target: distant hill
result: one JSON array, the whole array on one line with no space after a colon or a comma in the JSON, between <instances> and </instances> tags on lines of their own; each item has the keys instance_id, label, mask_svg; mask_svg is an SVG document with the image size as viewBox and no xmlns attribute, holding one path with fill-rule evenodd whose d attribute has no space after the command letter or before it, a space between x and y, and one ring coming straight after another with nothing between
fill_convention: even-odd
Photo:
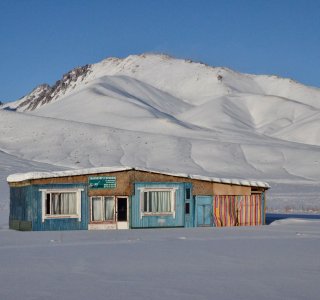
<instances>
[{"instance_id":1,"label":"distant hill","mask_svg":"<svg viewBox=\"0 0 320 300\"><path fill-rule=\"evenodd\" d=\"M0 150L17 158L64 168L122 165L145 167L161 170L222 177L257 179L268 181L275 186L272 198L281 202L286 200L279 184L290 185L290 193L297 209L317 206L317 191L301 204L298 200L310 185L314 189L320 182L320 89L305 86L292 80L274 76L243 74L225 68L208 66L203 64L156 54L131 55L125 59L109 58L98 63L77 68L67 73L53 87L46 84L38 86L29 94L17 101L0 106ZM12 166L9 172L20 170Z\"/></svg>"}]
</instances>

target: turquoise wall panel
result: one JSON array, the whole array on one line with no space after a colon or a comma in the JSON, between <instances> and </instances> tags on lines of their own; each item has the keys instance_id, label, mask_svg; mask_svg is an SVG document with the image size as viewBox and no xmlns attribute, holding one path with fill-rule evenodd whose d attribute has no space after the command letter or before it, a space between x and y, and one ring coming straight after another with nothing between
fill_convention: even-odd
<instances>
[{"instance_id":1,"label":"turquoise wall panel","mask_svg":"<svg viewBox=\"0 0 320 300\"><path fill-rule=\"evenodd\" d=\"M144 182L135 183L135 193L131 199L131 228L144 228L167 227L185 227L185 190L186 186L185 183L176 183L168 182L156 183ZM175 194L175 216L169 215L143 215L141 212L141 188L172 188L176 189Z\"/></svg>"},{"instance_id":2,"label":"turquoise wall panel","mask_svg":"<svg viewBox=\"0 0 320 300\"><path fill-rule=\"evenodd\" d=\"M205 226L213 226L213 197L211 196L196 196L195 199L195 225L196 227Z\"/></svg>"},{"instance_id":3,"label":"turquoise wall panel","mask_svg":"<svg viewBox=\"0 0 320 300\"><path fill-rule=\"evenodd\" d=\"M185 213L185 227L194 227L194 202L192 190L192 184L190 183L185 183L185 189L186 193L185 197L185 201L186 205L188 202L189 206L189 214ZM187 189L191 190L190 191L190 195L187 195Z\"/></svg>"}]
</instances>

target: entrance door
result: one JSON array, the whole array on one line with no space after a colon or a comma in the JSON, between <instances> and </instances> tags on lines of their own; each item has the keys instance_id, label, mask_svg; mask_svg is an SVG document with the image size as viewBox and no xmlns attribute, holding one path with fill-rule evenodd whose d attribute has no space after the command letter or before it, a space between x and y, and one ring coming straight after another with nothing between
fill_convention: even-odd
<instances>
[{"instance_id":1,"label":"entrance door","mask_svg":"<svg viewBox=\"0 0 320 300\"><path fill-rule=\"evenodd\" d=\"M127 229L129 228L128 215L128 198L126 197L117 197L117 228L120 229Z\"/></svg>"},{"instance_id":2,"label":"entrance door","mask_svg":"<svg viewBox=\"0 0 320 300\"><path fill-rule=\"evenodd\" d=\"M196 197L196 226L211 226L213 225L212 218L212 197L208 196L200 196Z\"/></svg>"}]
</instances>

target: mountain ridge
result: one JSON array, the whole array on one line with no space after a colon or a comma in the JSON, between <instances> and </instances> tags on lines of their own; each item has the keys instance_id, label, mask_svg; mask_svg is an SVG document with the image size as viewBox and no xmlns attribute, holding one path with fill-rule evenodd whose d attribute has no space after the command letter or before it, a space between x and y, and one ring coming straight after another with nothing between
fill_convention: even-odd
<instances>
[{"instance_id":1,"label":"mountain ridge","mask_svg":"<svg viewBox=\"0 0 320 300\"><path fill-rule=\"evenodd\" d=\"M28 170L28 166L39 164L39 168L82 168L119 165L130 166L214 177L246 179L267 181L271 183L271 206L284 205L284 194L294 200L294 206L298 209L307 204L303 200L308 193L307 207L318 207L318 192L309 191L310 186L314 188L320 184L320 90L304 86L289 79L284 79L273 76L244 74L224 68L214 67L161 55L134 55L123 59L112 58L68 72L52 87L42 85L20 100L2 105L0 109L0 149L16 158L22 170ZM14 165L0 171L3 177L19 171ZM286 195L280 188L284 185L296 187L297 195L292 195L290 187ZM3 154L4 159L9 160L7 155Z\"/></svg>"},{"instance_id":2,"label":"mountain ridge","mask_svg":"<svg viewBox=\"0 0 320 300\"><path fill-rule=\"evenodd\" d=\"M18 100L18 101L30 97L36 89L46 88L50 87L51 91L57 94L56 89L60 90L62 86L67 88L64 90L68 89L68 85L75 83L81 76L83 81L87 75L91 73L99 73L94 77L100 77L101 69L106 69L111 65L113 70L108 75L113 75L122 71L126 68L131 74L129 73L131 77L135 78L134 74L140 66L135 61L141 61L144 59L149 59L156 58L158 61L167 62L173 61L192 65L199 69L203 69L212 72L216 72L218 82L222 82L224 72L230 73L236 76L249 79L252 83L252 77L257 79L262 78L266 78L279 81L285 81L290 84L293 84L297 86L302 86L315 91L320 92L319 88L304 85L289 78L284 78L274 75L256 75L245 73L241 73L225 67L213 67L206 64L185 59L178 59L168 55L147 53L149 54L131 55L125 58L117 58L111 57L94 64L89 64L72 69L62 76L62 78L56 82L52 87L47 84L42 84L38 86L30 93ZM267 94L271 96L280 96L276 94L268 93L260 89L256 94ZM26 104L22 104L19 108L26 110L31 109L32 110L37 107L29 107L25 108ZM244 83L242 79L241 86L243 90ZM54 95L51 99L56 99L58 95ZM259 88L257 84L255 82L256 88ZM250 92L252 95L252 85ZM13 101L9 103L14 103L17 101ZM114 67L118 65L118 69ZM242 90L241 93L246 92ZM42 104L48 103L46 101Z\"/></svg>"},{"instance_id":3,"label":"mountain ridge","mask_svg":"<svg viewBox=\"0 0 320 300\"><path fill-rule=\"evenodd\" d=\"M121 96L127 100L133 98L154 108L154 101L147 95L138 96L130 94L128 86L137 80L136 90L141 89L150 94L150 88L152 87L163 93L162 100L166 98L181 100L179 105L191 104L189 114L201 120L201 105L208 107L210 111L217 111L215 118L222 124L224 116L232 120L240 126L246 125L259 132L271 136L285 138L281 133L287 128L295 131L297 120L302 123L304 127L308 127L307 120L315 114L313 110L320 111L320 89L305 86L292 80L273 76L242 74L227 68L213 67L188 60L176 59L166 55L144 54L140 55L132 55L122 59L114 58L109 58L95 64L77 68L67 73L52 87L41 85L19 101L4 105L1 109L7 109L37 113L43 106L72 97L89 87L98 92L109 94L109 100L117 89L118 95L114 96L118 101ZM312 127L316 129L317 133L314 139L299 137L295 138L293 133L289 134L291 141L320 145L320 127L313 123ZM271 111L276 104L280 109L273 118L274 122L269 122L268 118L263 119L261 115ZM196 121L196 125L212 129L218 126L217 122L206 124ZM112 87L112 80L118 80L122 77L128 79L126 83L117 88L118 81ZM98 79L102 83L96 84ZM185 116L182 114L181 122ZM301 110L298 106L304 106ZM92 95L86 96L91 99ZM183 114L188 115L188 111ZM48 115L48 109L45 115ZM242 111L242 115L238 114Z\"/></svg>"}]
</instances>

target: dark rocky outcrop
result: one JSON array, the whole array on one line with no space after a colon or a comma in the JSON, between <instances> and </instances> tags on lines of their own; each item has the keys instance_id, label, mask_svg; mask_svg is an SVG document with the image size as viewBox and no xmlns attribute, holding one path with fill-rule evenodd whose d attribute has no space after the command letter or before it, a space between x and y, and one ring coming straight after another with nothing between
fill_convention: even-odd
<instances>
[{"instance_id":1,"label":"dark rocky outcrop","mask_svg":"<svg viewBox=\"0 0 320 300\"><path fill-rule=\"evenodd\" d=\"M69 87L79 79L79 77L82 77L82 81L91 70L91 65L84 65L86 66L76 68L69 72L63 75L62 79L57 81L53 86L46 84L42 84L35 88L31 93L26 96L24 101L20 103L17 109L29 110L30 111L34 110L38 107L50 102L59 96L63 95Z\"/></svg>"}]
</instances>

